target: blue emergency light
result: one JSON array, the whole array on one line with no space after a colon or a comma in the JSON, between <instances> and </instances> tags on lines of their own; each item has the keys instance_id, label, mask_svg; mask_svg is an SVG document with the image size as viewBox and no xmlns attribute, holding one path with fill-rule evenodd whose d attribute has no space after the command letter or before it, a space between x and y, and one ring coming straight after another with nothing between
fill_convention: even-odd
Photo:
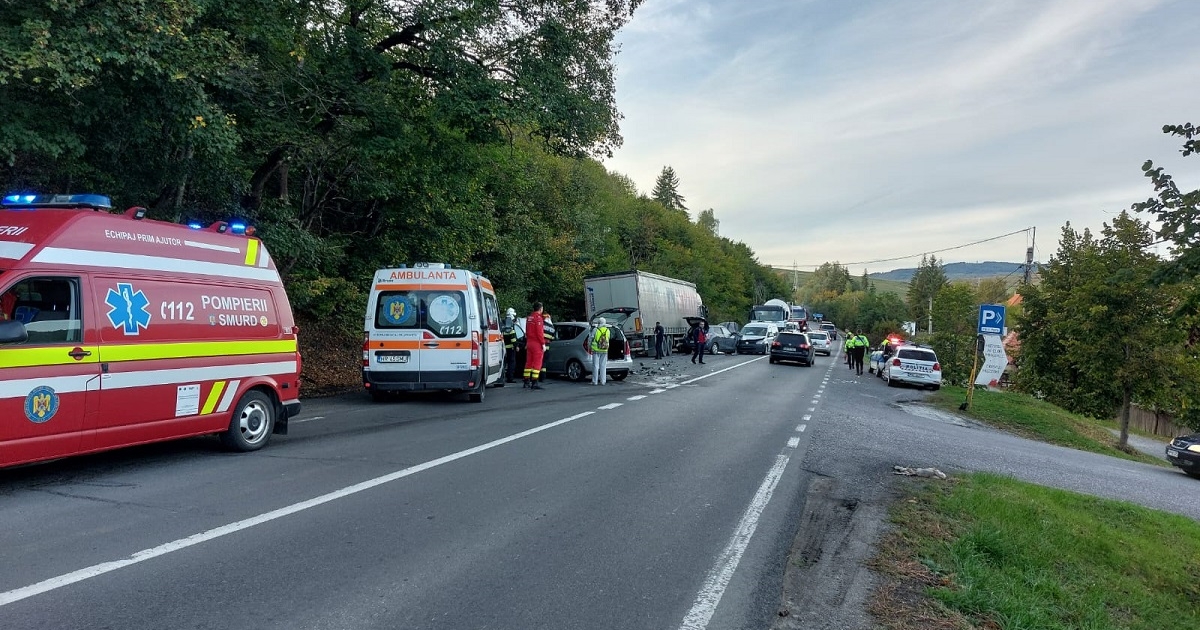
<instances>
[{"instance_id":1,"label":"blue emergency light","mask_svg":"<svg viewBox=\"0 0 1200 630\"><path fill-rule=\"evenodd\" d=\"M235 234L244 234L246 230L246 224L243 222L231 222L230 225L230 231Z\"/></svg>"},{"instance_id":2,"label":"blue emergency light","mask_svg":"<svg viewBox=\"0 0 1200 630\"><path fill-rule=\"evenodd\" d=\"M187 224L190 229L199 230L204 228L203 223L192 221Z\"/></svg>"},{"instance_id":3,"label":"blue emergency light","mask_svg":"<svg viewBox=\"0 0 1200 630\"><path fill-rule=\"evenodd\" d=\"M97 209L112 209L110 197L97 194L44 195L24 193L8 194L0 201L0 205L8 207L68 207L72 208L87 207Z\"/></svg>"}]
</instances>

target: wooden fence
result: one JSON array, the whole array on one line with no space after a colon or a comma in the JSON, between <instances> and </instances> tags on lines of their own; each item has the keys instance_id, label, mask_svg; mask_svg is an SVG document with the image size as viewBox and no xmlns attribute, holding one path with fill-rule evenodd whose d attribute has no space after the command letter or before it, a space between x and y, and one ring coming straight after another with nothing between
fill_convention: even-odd
<instances>
[{"instance_id":1,"label":"wooden fence","mask_svg":"<svg viewBox=\"0 0 1200 630\"><path fill-rule=\"evenodd\" d=\"M1187 434L1194 433L1192 429L1175 424L1172 417L1165 413L1157 413L1140 408L1135 405L1131 407L1130 416L1130 427L1163 437L1174 437ZM1116 420L1119 426L1120 420L1119 414Z\"/></svg>"}]
</instances>

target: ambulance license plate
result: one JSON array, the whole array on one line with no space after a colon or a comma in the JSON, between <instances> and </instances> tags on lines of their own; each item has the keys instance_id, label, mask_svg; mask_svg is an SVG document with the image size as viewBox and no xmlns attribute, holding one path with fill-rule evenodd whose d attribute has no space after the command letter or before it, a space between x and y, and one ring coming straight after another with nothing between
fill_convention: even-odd
<instances>
[{"instance_id":1,"label":"ambulance license plate","mask_svg":"<svg viewBox=\"0 0 1200 630\"><path fill-rule=\"evenodd\" d=\"M381 354L376 356L377 363L406 363L410 360L408 355L385 355Z\"/></svg>"}]
</instances>

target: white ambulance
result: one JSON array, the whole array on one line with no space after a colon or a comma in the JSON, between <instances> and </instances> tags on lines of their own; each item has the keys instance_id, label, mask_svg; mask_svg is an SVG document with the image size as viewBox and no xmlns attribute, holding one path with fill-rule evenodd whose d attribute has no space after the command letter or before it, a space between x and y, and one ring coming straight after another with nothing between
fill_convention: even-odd
<instances>
[{"instance_id":1,"label":"white ambulance","mask_svg":"<svg viewBox=\"0 0 1200 630\"><path fill-rule=\"evenodd\" d=\"M464 392L471 402L483 402L486 386L503 386L504 349L500 326L500 315L493 286L489 280L474 272L438 263L417 263L411 267L380 269L375 273L365 316L362 368L364 386L376 401L385 400L398 391L445 390Z\"/></svg>"}]
</instances>

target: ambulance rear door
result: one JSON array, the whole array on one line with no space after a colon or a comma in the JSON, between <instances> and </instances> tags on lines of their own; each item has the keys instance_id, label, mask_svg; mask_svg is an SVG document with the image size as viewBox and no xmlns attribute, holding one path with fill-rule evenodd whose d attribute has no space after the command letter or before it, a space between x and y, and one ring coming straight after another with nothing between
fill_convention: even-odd
<instances>
[{"instance_id":1,"label":"ambulance rear door","mask_svg":"<svg viewBox=\"0 0 1200 630\"><path fill-rule=\"evenodd\" d=\"M419 285L386 284L376 285L368 312L367 332L368 338L368 370L382 382L396 382L417 383L421 369L421 355L419 351L423 338L421 293Z\"/></svg>"},{"instance_id":2,"label":"ambulance rear door","mask_svg":"<svg viewBox=\"0 0 1200 630\"><path fill-rule=\"evenodd\" d=\"M422 361L421 368L421 381L432 387L444 386L466 388L474 379L472 373L472 330L478 331L480 326L478 310L468 284L457 285L448 283L426 281L421 292L424 336L421 346ZM465 276L466 272L459 271L459 276Z\"/></svg>"}]
</instances>

